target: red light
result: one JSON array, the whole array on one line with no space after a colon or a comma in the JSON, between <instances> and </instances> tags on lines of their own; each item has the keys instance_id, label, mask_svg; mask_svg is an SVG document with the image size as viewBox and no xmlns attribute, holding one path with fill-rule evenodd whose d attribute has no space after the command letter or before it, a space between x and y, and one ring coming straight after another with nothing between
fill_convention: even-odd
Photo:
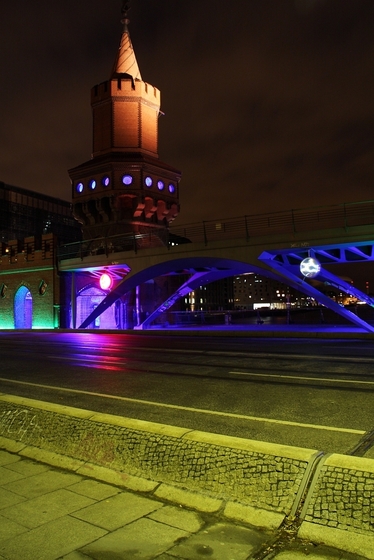
<instances>
[{"instance_id":1,"label":"red light","mask_svg":"<svg viewBox=\"0 0 374 560\"><path fill-rule=\"evenodd\" d=\"M100 285L101 289L106 290L110 289L110 288L112 285L112 279L110 275L106 273L105 273L101 275L100 280Z\"/></svg>"}]
</instances>

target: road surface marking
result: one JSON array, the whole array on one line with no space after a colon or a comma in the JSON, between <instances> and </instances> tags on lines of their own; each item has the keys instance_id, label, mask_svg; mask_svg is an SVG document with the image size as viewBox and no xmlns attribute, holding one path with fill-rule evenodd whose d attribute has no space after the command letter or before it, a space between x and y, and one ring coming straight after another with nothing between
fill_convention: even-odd
<instances>
[{"instance_id":1,"label":"road surface marking","mask_svg":"<svg viewBox=\"0 0 374 560\"><path fill-rule=\"evenodd\" d=\"M276 374L256 373L249 372L245 372L229 371L229 374L240 375L245 375L250 376L276 378L297 380L318 381L325 381L333 383L359 384L370 385L374 385L374 381L348 380L338 378L336 379L330 378L316 377L296 376Z\"/></svg>"},{"instance_id":2,"label":"road surface marking","mask_svg":"<svg viewBox=\"0 0 374 560\"><path fill-rule=\"evenodd\" d=\"M0 378L0 381L52 390L78 394L82 394L96 397L100 397L115 400L146 405L156 406L162 408L166 408L202 414L225 417L273 424L290 426L328 431L347 433L351 434L364 435L367 431L346 428L342 428L322 425L302 423L268 418L260 417L256 417L226 412L210 410L156 402L113 395L60 387L56 387L52 386L2 378Z\"/></svg>"}]
</instances>

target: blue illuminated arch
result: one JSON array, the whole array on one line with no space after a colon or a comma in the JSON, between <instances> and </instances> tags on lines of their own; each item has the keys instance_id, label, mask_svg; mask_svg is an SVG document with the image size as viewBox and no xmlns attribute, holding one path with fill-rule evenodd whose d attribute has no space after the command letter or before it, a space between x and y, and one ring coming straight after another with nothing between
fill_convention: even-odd
<instances>
[{"instance_id":1,"label":"blue illuminated arch","mask_svg":"<svg viewBox=\"0 0 374 560\"><path fill-rule=\"evenodd\" d=\"M32 329L32 319L33 303L32 296L28 288L23 285L17 291L14 298L14 325L15 329Z\"/></svg>"},{"instance_id":2,"label":"blue illuminated arch","mask_svg":"<svg viewBox=\"0 0 374 560\"><path fill-rule=\"evenodd\" d=\"M231 276L248 272L253 272L284 283L321 303L357 326L374 333L374 328L351 311L344 308L320 291L300 278L300 268L298 263L297 269L299 276L282 263L278 262L277 258L279 251L272 252L264 251L257 261L268 264L268 268L257 266L249 262L238 261L227 258L213 257L189 257L167 261L154 265L135 273L130 272L124 279L116 285L93 311L85 319L79 328L86 328L128 291L145 282L158 276L168 274L174 271L183 271L191 275L188 281L183 285L162 305L144 321L143 328L147 328L150 322L155 319L157 315L168 309L178 299L198 286ZM319 276L328 280L332 284L342 287L345 282L323 269ZM374 307L374 300L350 286L346 286L347 293L351 292L356 294L360 300L365 302ZM317 253L317 248L313 250Z\"/></svg>"}]
</instances>

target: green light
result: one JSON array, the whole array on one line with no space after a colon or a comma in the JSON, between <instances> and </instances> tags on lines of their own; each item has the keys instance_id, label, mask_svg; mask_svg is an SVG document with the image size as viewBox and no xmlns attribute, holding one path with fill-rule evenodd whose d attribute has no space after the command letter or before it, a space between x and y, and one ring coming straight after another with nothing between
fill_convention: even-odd
<instances>
[{"instance_id":1,"label":"green light","mask_svg":"<svg viewBox=\"0 0 374 560\"><path fill-rule=\"evenodd\" d=\"M54 324L54 328L57 329L60 327L60 305L56 304L54 304L54 318L53 322Z\"/></svg>"},{"instance_id":2,"label":"green light","mask_svg":"<svg viewBox=\"0 0 374 560\"><path fill-rule=\"evenodd\" d=\"M32 329L53 329L55 328L53 319L52 317L48 317L48 318L41 319L33 322Z\"/></svg>"},{"instance_id":3,"label":"green light","mask_svg":"<svg viewBox=\"0 0 374 560\"><path fill-rule=\"evenodd\" d=\"M9 320L4 319L0 320L0 329L3 330L14 329L14 325L13 320Z\"/></svg>"}]
</instances>

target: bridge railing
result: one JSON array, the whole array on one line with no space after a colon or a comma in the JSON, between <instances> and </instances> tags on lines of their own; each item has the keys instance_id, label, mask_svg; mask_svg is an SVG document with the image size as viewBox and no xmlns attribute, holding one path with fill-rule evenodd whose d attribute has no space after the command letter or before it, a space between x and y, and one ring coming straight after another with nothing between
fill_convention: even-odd
<instances>
[{"instance_id":1,"label":"bridge railing","mask_svg":"<svg viewBox=\"0 0 374 560\"><path fill-rule=\"evenodd\" d=\"M276 212L264 214L248 215L237 218L205 221L199 224L189 224L181 226L172 226L169 232L177 236L184 237L193 242L208 242L222 238L239 237L252 237L279 234L295 234L300 232L339 228L346 230L350 227L361 225L374 225L374 201L350 203L344 204Z\"/></svg>"},{"instance_id":2,"label":"bridge railing","mask_svg":"<svg viewBox=\"0 0 374 560\"><path fill-rule=\"evenodd\" d=\"M244 238L249 239L253 237L280 234L288 234L292 235L301 232L340 228L346 231L350 227L362 225L374 225L374 201L360 202L300 209L263 214L247 215L240 217L225 219L212 220L178 226L171 226L169 230L151 228L145 233L127 233L66 244L59 247L58 252L59 260L85 257L127 251L136 252L144 248L160 246L169 246L189 242L202 242L207 243L222 239Z\"/></svg>"},{"instance_id":3,"label":"bridge railing","mask_svg":"<svg viewBox=\"0 0 374 560\"><path fill-rule=\"evenodd\" d=\"M78 258L93 257L104 254L108 256L112 253L131 251L136 253L141 249L145 248L168 245L169 232L160 227L158 230L152 229L145 233L130 232L106 237L102 237L65 244L58 247L57 255L59 260L64 260Z\"/></svg>"}]
</instances>

